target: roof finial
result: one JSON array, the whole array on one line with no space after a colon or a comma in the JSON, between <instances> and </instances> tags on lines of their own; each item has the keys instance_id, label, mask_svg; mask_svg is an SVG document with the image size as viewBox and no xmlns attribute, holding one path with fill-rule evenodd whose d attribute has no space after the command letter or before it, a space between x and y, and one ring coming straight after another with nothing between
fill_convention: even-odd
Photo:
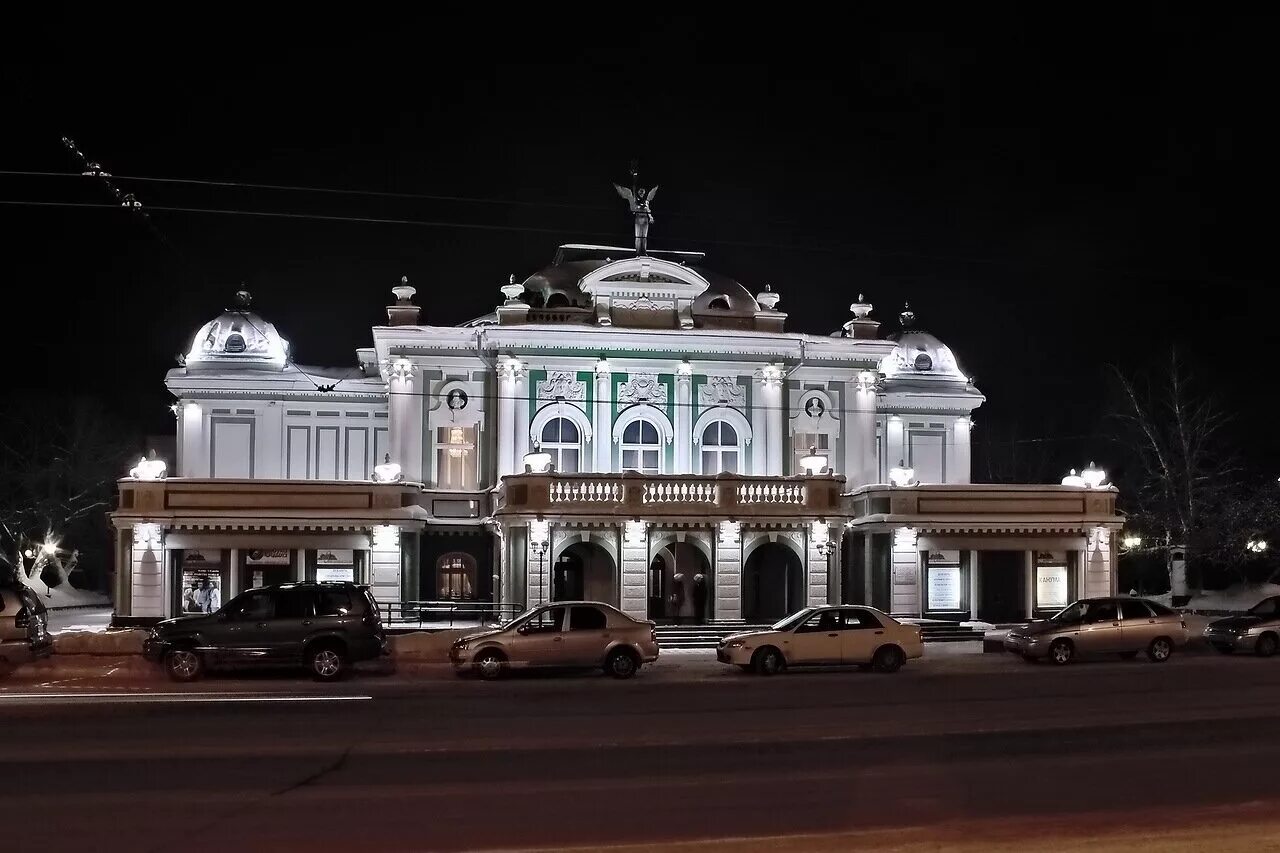
<instances>
[{"instance_id":1,"label":"roof finial","mask_svg":"<svg viewBox=\"0 0 1280 853\"><path fill-rule=\"evenodd\" d=\"M251 295L247 289L245 289L244 282L241 282L241 289L236 292L234 296L234 303L237 308L242 311L248 310L252 301Z\"/></svg>"},{"instance_id":2,"label":"roof finial","mask_svg":"<svg viewBox=\"0 0 1280 853\"><path fill-rule=\"evenodd\" d=\"M899 316L900 322L903 329L909 329L914 323L916 316L914 312L910 309L909 302L904 302L904 309Z\"/></svg>"},{"instance_id":3,"label":"roof finial","mask_svg":"<svg viewBox=\"0 0 1280 853\"><path fill-rule=\"evenodd\" d=\"M412 298L416 293L416 288L409 285L407 276L402 275L399 285L392 288L393 294L396 297L398 305L410 305Z\"/></svg>"}]
</instances>

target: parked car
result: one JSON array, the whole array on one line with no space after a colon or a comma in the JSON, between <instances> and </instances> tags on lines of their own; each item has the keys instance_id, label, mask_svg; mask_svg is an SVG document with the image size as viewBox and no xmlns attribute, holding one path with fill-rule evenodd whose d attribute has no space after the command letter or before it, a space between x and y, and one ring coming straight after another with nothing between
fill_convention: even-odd
<instances>
[{"instance_id":1,"label":"parked car","mask_svg":"<svg viewBox=\"0 0 1280 853\"><path fill-rule=\"evenodd\" d=\"M144 657L163 664L171 679L190 682L201 677L207 669L255 666L305 666L318 680L340 679L354 662L373 659L387 653L387 641L376 602L368 588L348 582L310 582L285 584L248 590L232 599L214 613L180 617L159 622L144 642Z\"/></svg>"},{"instance_id":2,"label":"parked car","mask_svg":"<svg viewBox=\"0 0 1280 853\"><path fill-rule=\"evenodd\" d=\"M6 670L16 665L46 656L52 652L52 639L47 630L47 609L36 593L21 583L15 582L0 587L0 670Z\"/></svg>"},{"instance_id":3,"label":"parked car","mask_svg":"<svg viewBox=\"0 0 1280 853\"><path fill-rule=\"evenodd\" d=\"M1280 650L1280 596L1274 596L1262 600L1243 615L1214 620L1205 628L1204 635L1206 641L1220 652L1230 654L1237 650L1252 650L1259 656L1270 657Z\"/></svg>"},{"instance_id":4,"label":"parked car","mask_svg":"<svg viewBox=\"0 0 1280 853\"><path fill-rule=\"evenodd\" d=\"M1046 620L1038 620L1011 629L1004 640L1004 648L1030 662L1045 658L1056 664L1065 665L1082 655L1115 654L1129 660L1144 651L1153 662L1166 662L1176 649L1187 643L1186 623L1180 614L1158 603L1135 597L1081 599Z\"/></svg>"},{"instance_id":5,"label":"parked car","mask_svg":"<svg viewBox=\"0 0 1280 853\"><path fill-rule=\"evenodd\" d=\"M789 666L818 665L855 665L887 673L896 672L907 660L923 657L923 647L920 627L904 624L876 609L863 606L822 606L805 608L780 621L765 631L754 631L731 635L720 642L716 650L719 662L738 665L742 670L767 675L779 673Z\"/></svg>"},{"instance_id":6,"label":"parked car","mask_svg":"<svg viewBox=\"0 0 1280 853\"><path fill-rule=\"evenodd\" d=\"M622 679L633 677L642 665L657 660L659 652L654 622L636 620L606 603L585 601L581 602L558 602L533 608L502 627L464 636L453 643L450 652L451 661L458 674L476 673L487 679L497 678L510 669L537 668L602 668L606 674Z\"/></svg>"}]
</instances>

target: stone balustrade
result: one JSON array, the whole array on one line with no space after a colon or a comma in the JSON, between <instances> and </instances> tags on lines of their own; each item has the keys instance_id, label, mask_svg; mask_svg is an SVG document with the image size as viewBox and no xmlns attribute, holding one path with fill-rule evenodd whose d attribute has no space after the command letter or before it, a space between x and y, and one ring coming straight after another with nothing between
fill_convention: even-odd
<instances>
[{"instance_id":1,"label":"stone balustrade","mask_svg":"<svg viewBox=\"0 0 1280 853\"><path fill-rule=\"evenodd\" d=\"M825 475L809 477L755 477L727 474L715 475L647 475L631 472L619 474L592 474L526 473L504 477L494 498L495 516L543 515L592 517L649 518L665 516L686 518L747 519L766 517L782 520L818 518L841 513L840 494L844 486L844 477Z\"/></svg>"}]
</instances>

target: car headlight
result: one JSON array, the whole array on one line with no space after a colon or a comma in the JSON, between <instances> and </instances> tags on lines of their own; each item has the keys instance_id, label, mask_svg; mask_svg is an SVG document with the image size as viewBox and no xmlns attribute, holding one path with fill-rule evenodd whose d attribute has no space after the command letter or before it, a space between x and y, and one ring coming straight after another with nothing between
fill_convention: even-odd
<instances>
[{"instance_id":1,"label":"car headlight","mask_svg":"<svg viewBox=\"0 0 1280 853\"><path fill-rule=\"evenodd\" d=\"M460 643L455 643L453 647L454 651L461 652L466 652L469 648L469 644L464 642Z\"/></svg>"},{"instance_id":2,"label":"car headlight","mask_svg":"<svg viewBox=\"0 0 1280 853\"><path fill-rule=\"evenodd\" d=\"M745 645L744 641L740 640L734 640L727 643L727 648L740 648Z\"/></svg>"}]
</instances>

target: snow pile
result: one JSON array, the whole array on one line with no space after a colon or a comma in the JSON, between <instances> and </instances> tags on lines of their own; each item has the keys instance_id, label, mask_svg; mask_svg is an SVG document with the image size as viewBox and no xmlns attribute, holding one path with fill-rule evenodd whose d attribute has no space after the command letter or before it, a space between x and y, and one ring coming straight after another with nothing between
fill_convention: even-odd
<instances>
[{"instance_id":1,"label":"snow pile","mask_svg":"<svg viewBox=\"0 0 1280 853\"><path fill-rule=\"evenodd\" d=\"M140 655L142 651L142 644L149 632L135 629L115 631L68 631L54 635L54 653L60 655L78 654L101 655Z\"/></svg>"},{"instance_id":2,"label":"snow pile","mask_svg":"<svg viewBox=\"0 0 1280 853\"><path fill-rule=\"evenodd\" d=\"M58 586L49 588L42 588L44 584L38 583L30 587L36 593L48 609L58 609L70 607L110 607L112 603L109 597L98 592L75 589L68 583L64 583Z\"/></svg>"},{"instance_id":3,"label":"snow pile","mask_svg":"<svg viewBox=\"0 0 1280 853\"><path fill-rule=\"evenodd\" d=\"M1244 612L1268 597L1280 595L1280 584L1268 583L1259 584L1237 584L1222 590L1205 590L1194 593L1186 606L1188 610ZM1148 597L1153 600L1167 605L1171 605L1171 593L1167 593Z\"/></svg>"},{"instance_id":4,"label":"snow pile","mask_svg":"<svg viewBox=\"0 0 1280 853\"><path fill-rule=\"evenodd\" d=\"M418 632L388 637L394 659L398 661L426 663L449 663L449 650L454 641L465 635L475 633L477 629L456 629L434 632Z\"/></svg>"},{"instance_id":5,"label":"snow pile","mask_svg":"<svg viewBox=\"0 0 1280 853\"><path fill-rule=\"evenodd\" d=\"M960 627L967 628L977 631L987 632L996 629L995 625L988 622L977 620L963 621L959 623Z\"/></svg>"}]
</instances>

